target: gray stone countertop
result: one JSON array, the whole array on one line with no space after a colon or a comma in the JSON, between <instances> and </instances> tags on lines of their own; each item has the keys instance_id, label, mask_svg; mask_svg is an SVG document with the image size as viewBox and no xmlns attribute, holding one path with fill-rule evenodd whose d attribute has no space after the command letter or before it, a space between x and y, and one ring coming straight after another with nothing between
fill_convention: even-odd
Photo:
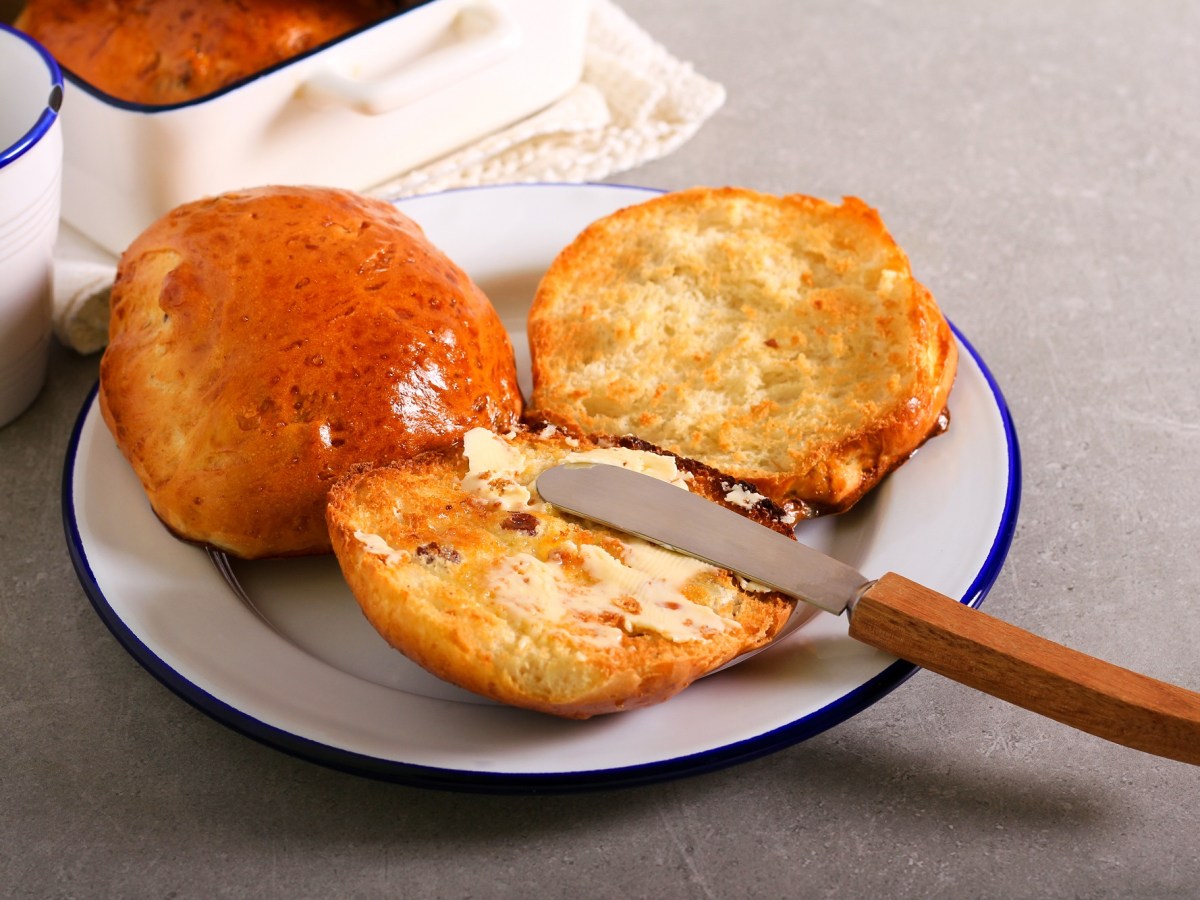
<instances>
[{"instance_id":1,"label":"gray stone countertop","mask_svg":"<svg viewBox=\"0 0 1200 900\"><path fill-rule=\"evenodd\" d=\"M1200 770L1109 744L923 672L855 717L805 742L734 768L648 786L557 796L464 794L395 785L337 772L261 745L208 718L165 689L120 647L91 608L67 556L60 504L63 462L73 423L96 380L98 360L55 347L48 384L33 408L0 432L0 504L0 895L39 897L1175 897L1200 897ZM1015 541L984 609L1014 624L1153 676L1199 690L1200 446L1200 7L1182 2L740 2L625 0L621 6L665 46L728 89L726 105L679 151L611 180L671 189L704 182L827 196L857 195L878 208L922 279L997 376L1021 440L1024 487Z\"/></svg>"}]
</instances>

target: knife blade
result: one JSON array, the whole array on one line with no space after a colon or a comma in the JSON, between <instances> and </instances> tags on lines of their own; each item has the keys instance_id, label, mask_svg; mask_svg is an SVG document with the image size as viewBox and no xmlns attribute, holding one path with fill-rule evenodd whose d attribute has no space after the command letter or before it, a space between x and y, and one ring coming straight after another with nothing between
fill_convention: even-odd
<instances>
[{"instance_id":1,"label":"knife blade","mask_svg":"<svg viewBox=\"0 0 1200 900\"><path fill-rule=\"evenodd\" d=\"M856 569L705 498L658 479L619 466L570 463L545 470L536 481L539 495L556 507L680 551L838 615L870 581Z\"/></svg>"},{"instance_id":2,"label":"knife blade","mask_svg":"<svg viewBox=\"0 0 1200 900\"><path fill-rule=\"evenodd\" d=\"M636 471L604 464L566 463L541 472L535 486L540 497L557 508L696 557L834 613L847 613L850 637L979 690L1107 740L1167 758L1200 766L1200 694L1091 657L985 614L891 571L873 581L846 565L705 498Z\"/></svg>"}]
</instances>

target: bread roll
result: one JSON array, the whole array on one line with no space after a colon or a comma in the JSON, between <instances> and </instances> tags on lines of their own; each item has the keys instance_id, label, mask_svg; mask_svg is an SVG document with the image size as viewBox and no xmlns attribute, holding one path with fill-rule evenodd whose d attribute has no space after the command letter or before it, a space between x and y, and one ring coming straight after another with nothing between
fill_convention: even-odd
<instances>
[{"instance_id":1,"label":"bread roll","mask_svg":"<svg viewBox=\"0 0 1200 900\"><path fill-rule=\"evenodd\" d=\"M521 405L511 344L494 308L466 274L427 241L419 227L390 204L333 189L265 187L190 203L167 214L137 238L121 257L111 303L110 342L101 361L99 400L105 421L142 483L157 514L178 536L248 558L329 552L324 514L327 491L336 479L356 466L386 463L450 444L473 426L507 429L520 417Z\"/></svg>"},{"instance_id":2,"label":"bread roll","mask_svg":"<svg viewBox=\"0 0 1200 900\"><path fill-rule=\"evenodd\" d=\"M177 103L201 97L414 4L387 0L260 0L248 3L237 0L156 0L139 4L94 0L30 0L16 21L16 26L38 40L72 73L102 91L121 100L154 105Z\"/></svg>"},{"instance_id":3,"label":"bread roll","mask_svg":"<svg viewBox=\"0 0 1200 900\"><path fill-rule=\"evenodd\" d=\"M786 621L796 601L740 581L728 572L599 525L559 513L536 494L536 476L552 464L578 458L636 468L713 499L790 536L790 517L764 499L749 511L724 499L748 494L716 472L636 440L584 440L549 429L500 436L479 428L467 433L462 447L344 478L333 490L327 513L335 551L345 577L368 619L390 644L439 677L499 702L570 718L582 718L660 703L741 652L764 645Z\"/></svg>"},{"instance_id":4,"label":"bread roll","mask_svg":"<svg viewBox=\"0 0 1200 900\"><path fill-rule=\"evenodd\" d=\"M530 414L589 432L630 433L754 484L760 492L802 515L844 511L947 424L946 405L956 370L957 348L950 329L930 293L912 275L908 261L873 209L850 197L839 206L805 196L774 197L742 189L699 188L668 194L620 211L591 225L557 256L542 280L528 318L534 380Z\"/></svg>"}]
</instances>

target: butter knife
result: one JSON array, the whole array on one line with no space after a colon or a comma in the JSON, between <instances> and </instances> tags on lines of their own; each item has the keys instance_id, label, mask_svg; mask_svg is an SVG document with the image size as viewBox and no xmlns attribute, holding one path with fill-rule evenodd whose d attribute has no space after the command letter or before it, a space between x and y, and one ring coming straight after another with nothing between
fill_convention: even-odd
<instances>
[{"instance_id":1,"label":"butter knife","mask_svg":"<svg viewBox=\"0 0 1200 900\"><path fill-rule=\"evenodd\" d=\"M637 536L706 561L836 615L847 614L850 637L993 696L1107 740L1163 757L1200 766L1200 694L1094 658L1013 626L892 572L870 580L852 567L706 499L642 473L614 466L572 463L549 468L537 477L537 494L558 509Z\"/></svg>"}]
</instances>

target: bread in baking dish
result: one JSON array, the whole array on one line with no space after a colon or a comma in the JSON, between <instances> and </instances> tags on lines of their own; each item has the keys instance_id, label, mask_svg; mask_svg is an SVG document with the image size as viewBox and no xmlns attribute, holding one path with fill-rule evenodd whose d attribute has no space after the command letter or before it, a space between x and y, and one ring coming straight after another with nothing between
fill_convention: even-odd
<instances>
[{"instance_id":1,"label":"bread in baking dish","mask_svg":"<svg viewBox=\"0 0 1200 900\"><path fill-rule=\"evenodd\" d=\"M579 458L640 469L720 502L790 536L792 517L762 498L746 510L748 490L706 467L673 456L635 439L583 439L549 427L498 435L479 428L467 433L462 446L343 478L332 492L327 514L335 552L346 579L370 623L393 646L437 676L495 701L575 719L660 703L741 652L764 645L786 620L796 601L739 581L730 573L616 531L559 513L536 494L536 475L556 463Z\"/></svg>"},{"instance_id":2,"label":"bread in baking dish","mask_svg":"<svg viewBox=\"0 0 1200 900\"><path fill-rule=\"evenodd\" d=\"M105 0L30 0L16 20L16 26L38 40L72 73L102 91L121 100L154 105L178 103L203 96L415 4L398 0L236 0L157 0L141 3L121 3Z\"/></svg>"},{"instance_id":3,"label":"bread in baking dish","mask_svg":"<svg viewBox=\"0 0 1200 900\"><path fill-rule=\"evenodd\" d=\"M946 404L956 370L957 348L949 327L929 291L913 277L906 255L887 232L877 212L853 197L837 205L802 195L775 197L743 189L695 188L661 196L594 222L557 256L542 280L528 318L534 380L529 414L591 432L630 433L754 484L763 494L803 515L844 511L946 425Z\"/></svg>"},{"instance_id":4,"label":"bread in baking dish","mask_svg":"<svg viewBox=\"0 0 1200 900\"><path fill-rule=\"evenodd\" d=\"M356 466L385 463L451 444L473 426L506 429L519 419L522 405L509 338L488 298L393 205L327 188L265 187L184 204L151 226L123 253L112 292L110 341L101 361L99 400L104 420L141 481L158 516L176 535L247 558L329 552L324 513L327 491L336 479Z\"/></svg>"}]
</instances>

